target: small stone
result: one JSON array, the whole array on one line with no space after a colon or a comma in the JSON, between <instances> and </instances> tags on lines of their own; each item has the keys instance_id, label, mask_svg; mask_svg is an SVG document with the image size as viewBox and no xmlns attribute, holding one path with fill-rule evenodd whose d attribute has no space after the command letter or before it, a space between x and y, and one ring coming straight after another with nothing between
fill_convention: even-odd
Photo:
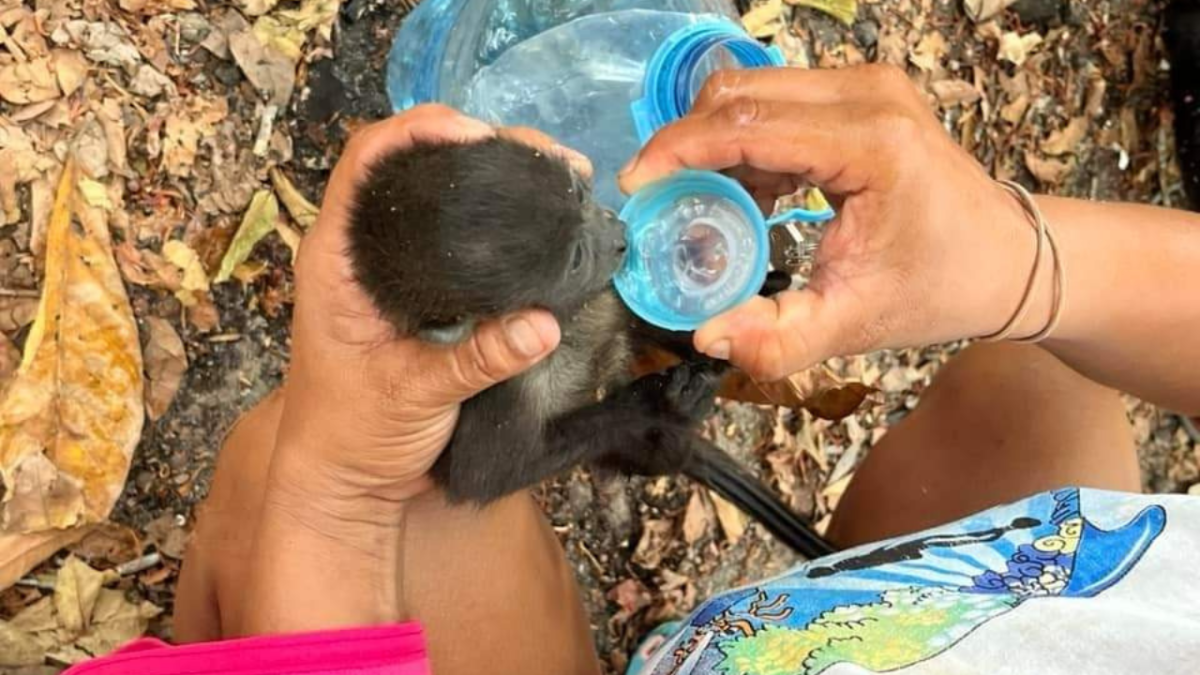
<instances>
[{"instance_id":1,"label":"small stone","mask_svg":"<svg viewBox=\"0 0 1200 675\"><path fill-rule=\"evenodd\" d=\"M134 93L147 98L155 98L165 92L173 96L176 90L173 82L167 77L148 64L143 64L138 68L136 73L129 83L129 90Z\"/></svg>"},{"instance_id":2,"label":"small stone","mask_svg":"<svg viewBox=\"0 0 1200 675\"><path fill-rule=\"evenodd\" d=\"M179 25L180 33L180 37L183 41L194 44L199 43L206 39L212 30L214 28L203 15L195 13L190 13L181 15Z\"/></svg>"},{"instance_id":3,"label":"small stone","mask_svg":"<svg viewBox=\"0 0 1200 675\"><path fill-rule=\"evenodd\" d=\"M865 49L873 48L878 42L879 34L879 26L874 20L864 20L855 23L853 27L853 33L858 44Z\"/></svg>"},{"instance_id":4,"label":"small stone","mask_svg":"<svg viewBox=\"0 0 1200 675\"><path fill-rule=\"evenodd\" d=\"M213 75L216 80L227 87L236 87L241 82L242 78L241 71L235 64L228 62L223 62L214 68Z\"/></svg>"}]
</instances>

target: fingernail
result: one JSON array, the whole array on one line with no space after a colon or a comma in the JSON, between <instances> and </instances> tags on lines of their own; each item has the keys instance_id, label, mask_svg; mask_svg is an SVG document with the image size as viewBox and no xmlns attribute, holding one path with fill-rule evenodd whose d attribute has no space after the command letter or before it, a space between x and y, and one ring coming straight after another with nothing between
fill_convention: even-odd
<instances>
[{"instance_id":1,"label":"fingernail","mask_svg":"<svg viewBox=\"0 0 1200 675\"><path fill-rule=\"evenodd\" d=\"M527 357L539 356L545 349L537 331L527 319L522 317L508 319L504 326L505 334L510 346L519 353Z\"/></svg>"},{"instance_id":2,"label":"fingernail","mask_svg":"<svg viewBox=\"0 0 1200 675\"><path fill-rule=\"evenodd\" d=\"M709 357L721 360L728 360L731 353L731 342L727 339L723 339L711 344L703 351Z\"/></svg>"}]
</instances>

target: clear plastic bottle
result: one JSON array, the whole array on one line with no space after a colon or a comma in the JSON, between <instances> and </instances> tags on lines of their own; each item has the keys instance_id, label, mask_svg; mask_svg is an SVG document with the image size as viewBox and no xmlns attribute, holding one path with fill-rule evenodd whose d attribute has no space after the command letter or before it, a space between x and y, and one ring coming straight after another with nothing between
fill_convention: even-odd
<instances>
[{"instance_id":1,"label":"clear plastic bottle","mask_svg":"<svg viewBox=\"0 0 1200 675\"><path fill-rule=\"evenodd\" d=\"M659 50L685 26L721 25L721 40L706 42L685 71L662 73L660 89L683 90L687 106L709 72L722 67L777 65L783 61L742 32L731 3L724 0L435 0L425 0L406 21L396 39L389 64L388 85L392 105L399 110L420 102L439 101L494 124L532 126L590 157L595 168L596 198L614 210L627 201L616 185L617 171L635 154L651 129L670 120L639 124L630 106L653 89L646 76ZM721 45L740 40L743 54Z\"/></svg>"}]
</instances>

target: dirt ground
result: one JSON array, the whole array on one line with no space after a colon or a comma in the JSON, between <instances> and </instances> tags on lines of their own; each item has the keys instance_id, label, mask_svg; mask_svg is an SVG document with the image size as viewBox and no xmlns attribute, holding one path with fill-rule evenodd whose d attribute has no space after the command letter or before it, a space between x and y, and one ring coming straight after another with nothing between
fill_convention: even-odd
<instances>
[{"instance_id":1,"label":"dirt ground","mask_svg":"<svg viewBox=\"0 0 1200 675\"><path fill-rule=\"evenodd\" d=\"M1145 0L1023 0L990 23L973 23L956 0L859 1L858 19L849 27L815 10L787 5L775 23L762 27L797 65L830 67L880 59L903 65L926 90L948 129L997 175L1010 176L1040 190L1090 198L1182 205L1165 85L1167 72L1159 38L1161 2ZM193 510L207 492L222 431L282 380L288 357L291 284L290 251L282 239L270 235L255 248L251 259L267 263L250 282L212 286L220 326L206 331L184 319L176 296L152 286L132 288L135 315L165 317L177 326L186 348L188 372L166 415L146 427L113 519L154 544L164 557L156 568L125 579L123 588L167 610L150 628L168 639L179 539L191 526ZM611 672L620 672L639 636L659 622L687 612L699 597L784 569L794 558L760 530L717 506L683 479L623 480L577 472L536 491L583 585L600 652ZM914 407L923 388L961 344L838 360L828 365L838 375L879 389L856 414L839 422L817 421L807 414L726 402L708 425L712 437L781 492L798 511L824 523L870 444ZM300 63L295 92L272 131L289 139L287 157L276 162L314 202L350 129L360 122L387 115L382 66L393 32L410 4L401 0L346 0L340 7L330 42L317 41ZM1129 415L1138 441L1147 492L1185 492L1200 480L1195 447L1177 417L1130 398ZM229 126L221 142L248 143L257 132L261 95L230 60L196 49L168 52L177 81L204 76L203 92L229 101ZM217 213L204 219L193 241L228 240L238 221L237 213ZM37 591L26 584L0 594L0 619L36 600ZM193 10L212 25L227 8L214 5ZM3 286L36 288L36 279L9 275ZM1041 44L1008 40L1009 35L1042 37ZM52 576L61 555L35 573ZM264 177L264 160L254 158L257 179ZM19 344L25 338L20 327L11 333ZM204 145L201 160L219 146Z\"/></svg>"}]
</instances>

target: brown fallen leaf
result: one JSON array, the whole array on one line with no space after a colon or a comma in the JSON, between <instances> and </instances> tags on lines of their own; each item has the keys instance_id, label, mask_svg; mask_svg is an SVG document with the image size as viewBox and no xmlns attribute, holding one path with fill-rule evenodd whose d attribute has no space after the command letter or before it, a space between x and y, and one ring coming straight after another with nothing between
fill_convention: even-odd
<instances>
[{"instance_id":1,"label":"brown fallen leaf","mask_svg":"<svg viewBox=\"0 0 1200 675\"><path fill-rule=\"evenodd\" d=\"M1025 165L1038 180L1049 185L1060 185L1074 169L1073 163L1059 160L1041 158L1037 153L1026 151L1024 155Z\"/></svg>"},{"instance_id":2,"label":"brown fallen leaf","mask_svg":"<svg viewBox=\"0 0 1200 675\"><path fill-rule=\"evenodd\" d=\"M693 489L683 519L682 529L685 541L690 545L700 540L707 534L713 523L713 511L704 498L702 490Z\"/></svg>"},{"instance_id":3,"label":"brown fallen leaf","mask_svg":"<svg viewBox=\"0 0 1200 675\"><path fill-rule=\"evenodd\" d=\"M136 326L111 250L107 231L73 227L77 177L74 161L68 159L59 181L47 235L45 280L37 316L26 342L22 365L0 400L0 475L5 487L0 518L0 528L14 532L31 532L105 520L123 486L132 453L139 439L144 418L142 402L142 366ZM103 220L91 224L103 227Z\"/></svg>"},{"instance_id":4,"label":"brown fallen leaf","mask_svg":"<svg viewBox=\"0 0 1200 675\"><path fill-rule=\"evenodd\" d=\"M144 351L147 382L145 393L145 404L148 417L153 421L160 419L169 408L181 384L188 365L183 343L170 322L158 317L147 317L145 321L147 329L147 344Z\"/></svg>"},{"instance_id":5,"label":"brown fallen leaf","mask_svg":"<svg viewBox=\"0 0 1200 675\"><path fill-rule=\"evenodd\" d=\"M10 378L16 371L19 366L21 355L19 350L7 336L0 335L0 386L5 385Z\"/></svg>"},{"instance_id":6,"label":"brown fallen leaf","mask_svg":"<svg viewBox=\"0 0 1200 675\"><path fill-rule=\"evenodd\" d=\"M194 304L185 307L188 321L199 331L203 333L211 332L219 327L219 311L208 293L197 293L194 297Z\"/></svg>"},{"instance_id":7,"label":"brown fallen leaf","mask_svg":"<svg viewBox=\"0 0 1200 675\"><path fill-rule=\"evenodd\" d=\"M0 65L0 98L14 104L30 104L57 98L62 95L48 56L31 61Z\"/></svg>"},{"instance_id":8,"label":"brown fallen leaf","mask_svg":"<svg viewBox=\"0 0 1200 675\"><path fill-rule=\"evenodd\" d=\"M1072 119L1064 129L1053 132L1047 140L1038 147L1045 155L1058 156L1077 153L1080 145L1086 136L1089 129L1089 123L1087 118L1082 116Z\"/></svg>"},{"instance_id":9,"label":"brown fallen leaf","mask_svg":"<svg viewBox=\"0 0 1200 675\"><path fill-rule=\"evenodd\" d=\"M941 61L948 51L949 47L943 35L935 30L926 34L914 48L909 56L909 60L920 69L926 72L932 72L941 66Z\"/></svg>"},{"instance_id":10,"label":"brown fallen leaf","mask_svg":"<svg viewBox=\"0 0 1200 675\"><path fill-rule=\"evenodd\" d=\"M252 29L229 35L228 46L233 58L251 83L260 91L266 93L267 102L281 107L286 105L290 99L295 86L296 60L278 49L265 43L255 30Z\"/></svg>"},{"instance_id":11,"label":"brown fallen leaf","mask_svg":"<svg viewBox=\"0 0 1200 675\"><path fill-rule=\"evenodd\" d=\"M209 99L197 96L190 96L180 99L187 102L181 108L173 110L167 117L163 126L162 149L163 166L169 174L180 177L189 177L195 165L200 139L215 134L216 124L228 116L228 106L224 98Z\"/></svg>"},{"instance_id":12,"label":"brown fallen leaf","mask_svg":"<svg viewBox=\"0 0 1200 675\"><path fill-rule=\"evenodd\" d=\"M67 547L71 554L94 566L105 566L112 567L133 560L142 553L142 543L136 532L127 526L108 521L93 526L79 540Z\"/></svg>"},{"instance_id":13,"label":"brown fallen leaf","mask_svg":"<svg viewBox=\"0 0 1200 675\"><path fill-rule=\"evenodd\" d=\"M737 543L743 535L747 526L746 517L737 507L710 491L709 495L714 505L718 521L727 541L731 543Z\"/></svg>"},{"instance_id":14,"label":"brown fallen leaf","mask_svg":"<svg viewBox=\"0 0 1200 675\"><path fill-rule=\"evenodd\" d=\"M1017 98L1002 107L1000 111L1001 118L1007 122L1015 125L1020 123L1031 105L1032 101L1028 94L1020 94Z\"/></svg>"},{"instance_id":15,"label":"brown fallen leaf","mask_svg":"<svg viewBox=\"0 0 1200 675\"><path fill-rule=\"evenodd\" d=\"M86 535L92 526L81 526L73 528L32 533L8 533L0 532L0 590L7 588L63 547L71 545ZM2 636L0 638L0 654L4 653Z\"/></svg>"},{"instance_id":16,"label":"brown fallen leaf","mask_svg":"<svg viewBox=\"0 0 1200 675\"><path fill-rule=\"evenodd\" d=\"M951 106L974 103L980 100L982 96L981 92L972 84L964 80L958 79L949 79L935 82L930 85L931 89L941 105L946 106Z\"/></svg>"},{"instance_id":17,"label":"brown fallen leaf","mask_svg":"<svg viewBox=\"0 0 1200 675\"><path fill-rule=\"evenodd\" d=\"M71 664L107 654L119 646L143 634L150 619L161 613L160 609L146 601L136 604L127 600L123 591L102 587L115 577L114 573L94 570L74 557L68 557L55 580L55 594L44 598L27 607L9 622L0 621L0 666L38 665L46 659Z\"/></svg>"},{"instance_id":18,"label":"brown fallen leaf","mask_svg":"<svg viewBox=\"0 0 1200 675\"><path fill-rule=\"evenodd\" d=\"M650 519L642 522L642 534L631 560L636 564L646 569L656 569L660 565L672 538L673 523L669 520L663 519Z\"/></svg>"},{"instance_id":19,"label":"brown fallen leaf","mask_svg":"<svg viewBox=\"0 0 1200 675\"><path fill-rule=\"evenodd\" d=\"M652 598L649 592L641 582L633 578L624 580L609 590L606 597L619 608L612 618L613 622L620 623L626 622L638 612L651 604Z\"/></svg>"},{"instance_id":20,"label":"brown fallen leaf","mask_svg":"<svg viewBox=\"0 0 1200 675\"><path fill-rule=\"evenodd\" d=\"M172 13L192 10L196 8L195 0L120 0L119 4L121 8L128 12L151 16L163 13Z\"/></svg>"},{"instance_id":21,"label":"brown fallen leaf","mask_svg":"<svg viewBox=\"0 0 1200 675\"><path fill-rule=\"evenodd\" d=\"M55 49L52 53L52 65L58 86L64 96L69 96L79 89L87 79L88 67L87 60L78 51L65 49Z\"/></svg>"}]
</instances>

